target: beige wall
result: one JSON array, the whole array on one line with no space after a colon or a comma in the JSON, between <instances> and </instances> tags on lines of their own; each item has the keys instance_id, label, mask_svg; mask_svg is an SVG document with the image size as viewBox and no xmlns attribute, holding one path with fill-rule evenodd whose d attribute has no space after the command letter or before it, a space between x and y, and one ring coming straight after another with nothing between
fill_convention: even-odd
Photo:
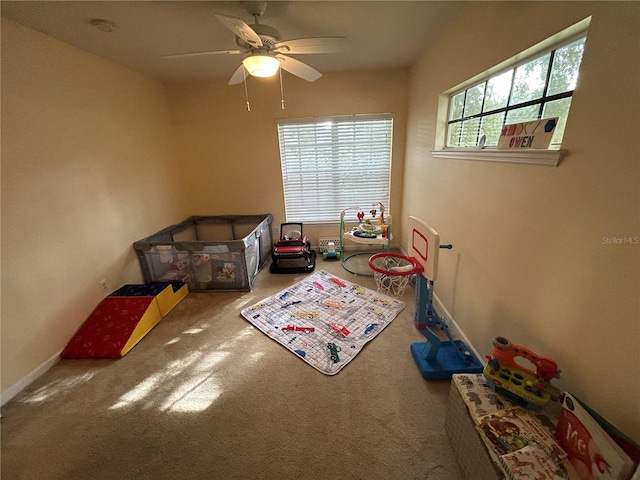
<instances>
[{"instance_id":1,"label":"beige wall","mask_svg":"<svg viewBox=\"0 0 640 480\"><path fill-rule=\"evenodd\" d=\"M639 237L639 150L636 135L640 128L639 87L640 3L599 2L472 2L412 69L403 216L416 215L431 223L454 249L441 254L436 293L473 344L483 354L490 354L492 336L501 335L557 360L563 372L558 385L573 392L640 441L640 384L638 380L640 312L640 244L607 245L602 237ZM570 154L558 167L549 167L438 159L429 155L434 146L438 95L592 14L593 14L563 146Z\"/></svg>"},{"instance_id":2,"label":"beige wall","mask_svg":"<svg viewBox=\"0 0 640 480\"><path fill-rule=\"evenodd\" d=\"M228 86L226 79L174 83L167 85L167 89L174 127L176 131L181 161L190 166L186 170L194 215L270 213L274 215L274 234L279 235L279 224L285 221L284 202L276 123L276 119L391 112L395 114L394 127L391 199L390 212L400 211L404 161L405 130L409 69L391 69L342 73L328 73L315 82L310 83L288 74L283 74L285 109L281 109L280 83L277 76L271 79L248 79L247 84L251 111L247 112L244 85ZM338 225L311 226L305 224L305 233L309 235L312 244L316 245L318 237L339 235Z\"/></svg>"},{"instance_id":3,"label":"beige wall","mask_svg":"<svg viewBox=\"0 0 640 480\"><path fill-rule=\"evenodd\" d=\"M224 79L163 85L2 18L2 393L4 402L49 366L82 322L104 295L97 284L104 277L112 290L125 283L142 281L131 243L190 215L274 213L276 228L285 218L275 119L359 113L391 112L396 115L391 209L401 206L409 70L405 69L326 75L312 85L285 74L285 110L280 109L280 86L276 79L249 83L251 113L246 110L243 86L229 87ZM305 229L315 242L319 235L335 236L338 226L332 225Z\"/></svg>"},{"instance_id":4,"label":"beige wall","mask_svg":"<svg viewBox=\"0 0 640 480\"><path fill-rule=\"evenodd\" d=\"M2 18L2 332L1 357L3 400L15 393L20 383L52 361L103 296L98 282L105 278L112 291L123 284L142 281L140 271L131 243L181 218L188 213L181 177L182 168L173 159L169 114L163 85Z\"/></svg>"}]
</instances>

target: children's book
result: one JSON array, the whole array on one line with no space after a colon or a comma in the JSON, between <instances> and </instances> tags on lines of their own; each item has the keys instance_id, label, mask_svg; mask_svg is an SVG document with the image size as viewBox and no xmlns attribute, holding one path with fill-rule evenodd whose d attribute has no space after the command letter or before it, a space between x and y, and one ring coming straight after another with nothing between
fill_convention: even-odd
<instances>
[{"instance_id":1,"label":"children's book","mask_svg":"<svg viewBox=\"0 0 640 480\"><path fill-rule=\"evenodd\" d=\"M532 443L514 452L499 457L503 469L510 479L515 480L529 479L542 480L562 480L567 478L566 473L549 455L545 449L534 443Z\"/></svg>"},{"instance_id":2,"label":"children's book","mask_svg":"<svg viewBox=\"0 0 640 480\"><path fill-rule=\"evenodd\" d=\"M514 452L530 444L536 444L559 458L563 458L567 456L555 439L547 432L529 412L519 406L510 409L485 416L477 427L485 444L499 455L503 455Z\"/></svg>"},{"instance_id":3,"label":"children's book","mask_svg":"<svg viewBox=\"0 0 640 480\"><path fill-rule=\"evenodd\" d=\"M571 463L575 469L581 480L630 480L635 466L633 461L613 439L576 397L565 391L561 412L556 427L555 436L558 442L566 452ZM600 417L601 421L605 420Z\"/></svg>"},{"instance_id":4,"label":"children's book","mask_svg":"<svg viewBox=\"0 0 640 480\"><path fill-rule=\"evenodd\" d=\"M527 478L530 473L532 478L543 480L555 480L568 478L568 474L562 462L567 455L549 432L542 427L536 418L529 412L520 407L515 407L484 416L476 427L494 460L501 465L502 469L509 478L516 479Z\"/></svg>"},{"instance_id":5,"label":"children's book","mask_svg":"<svg viewBox=\"0 0 640 480\"><path fill-rule=\"evenodd\" d=\"M636 466L640 463L640 446L614 425L609 422L597 412L594 410L581 400L574 396L579 403L596 421L622 449L631 459Z\"/></svg>"},{"instance_id":6,"label":"children's book","mask_svg":"<svg viewBox=\"0 0 640 480\"><path fill-rule=\"evenodd\" d=\"M474 422L478 423L481 419L487 415L497 413L504 410L515 407L515 405L488 386L486 384L486 377L482 374L453 374L452 380L456 385L465 403Z\"/></svg>"}]
</instances>

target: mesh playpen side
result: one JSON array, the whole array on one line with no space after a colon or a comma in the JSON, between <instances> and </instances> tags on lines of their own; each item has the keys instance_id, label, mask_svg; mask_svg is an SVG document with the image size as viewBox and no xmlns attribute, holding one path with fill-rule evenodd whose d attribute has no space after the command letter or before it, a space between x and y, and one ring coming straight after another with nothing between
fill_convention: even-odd
<instances>
[{"instance_id":1,"label":"mesh playpen side","mask_svg":"<svg viewBox=\"0 0 640 480\"><path fill-rule=\"evenodd\" d=\"M271 225L273 220L272 214L256 215L192 216L178 224L166 228L144 239L134 243L134 248L140 263L145 282L162 281L181 281L187 283L190 290L195 292L219 290L250 291L257 275L271 255L272 245Z\"/></svg>"}]
</instances>

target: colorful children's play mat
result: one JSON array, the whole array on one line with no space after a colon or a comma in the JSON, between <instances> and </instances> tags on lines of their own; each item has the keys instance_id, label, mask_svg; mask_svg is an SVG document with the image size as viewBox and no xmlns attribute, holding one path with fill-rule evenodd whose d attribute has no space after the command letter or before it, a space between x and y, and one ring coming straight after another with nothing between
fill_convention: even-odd
<instances>
[{"instance_id":1,"label":"colorful children's play mat","mask_svg":"<svg viewBox=\"0 0 640 480\"><path fill-rule=\"evenodd\" d=\"M335 375L355 357L365 345L379 334L406 307L404 302L337 277L324 271L317 271L294 285L243 310L240 314L257 328L324 374Z\"/></svg>"}]
</instances>

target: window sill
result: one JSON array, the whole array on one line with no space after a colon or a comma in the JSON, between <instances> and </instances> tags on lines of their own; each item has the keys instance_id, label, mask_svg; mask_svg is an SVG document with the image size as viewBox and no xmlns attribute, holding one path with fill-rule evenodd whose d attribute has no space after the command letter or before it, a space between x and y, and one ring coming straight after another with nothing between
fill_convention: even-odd
<instances>
[{"instance_id":1,"label":"window sill","mask_svg":"<svg viewBox=\"0 0 640 480\"><path fill-rule=\"evenodd\" d=\"M568 152L565 150L508 150L486 149L447 149L443 150L434 150L431 153L434 158L439 158L461 160L484 161L506 163L512 163L547 166L558 166L559 162Z\"/></svg>"}]
</instances>

